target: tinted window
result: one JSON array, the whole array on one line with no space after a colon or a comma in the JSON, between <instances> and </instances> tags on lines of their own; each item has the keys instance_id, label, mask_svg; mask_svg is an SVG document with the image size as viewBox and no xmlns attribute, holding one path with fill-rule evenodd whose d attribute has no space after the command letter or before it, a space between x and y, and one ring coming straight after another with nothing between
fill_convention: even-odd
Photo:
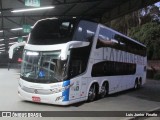
<instances>
[{"instance_id":1,"label":"tinted window","mask_svg":"<svg viewBox=\"0 0 160 120\"><path fill-rule=\"evenodd\" d=\"M96 32L97 27L97 23L90 22L86 21L81 21L77 27L77 28L73 37L73 40L78 41L87 41L88 42L89 41L90 43L93 38Z\"/></svg>"},{"instance_id":2,"label":"tinted window","mask_svg":"<svg viewBox=\"0 0 160 120\"><path fill-rule=\"evenodd\" d=\"M38 22L35 26L31 32L30 38L28 43L30 44L45 45L54 44L58 44L70 41L72 40L73 33L74 31L75 23L74 21L70 21L54 20L45 20Z\"/></svg>"},{"instance_id":3,"label":"tinted window","mask_svg":"<svg viewBox=\"0 0 160 120\"><path fill-rule=\"evenodd\" d=\"M114 39L113 34L112 32L104 28L100 28L99 35L98 34L98 39L96 48L105 47L117 47L118 43L118 40Z\"/></svg>"},{"instance_id":4,"label":"tinted window","mask_svg":"<svg viewBox=\"0 0 160 120\"><path fill-rule=\"evenodd\" d=\"M87 67L88 62L91 48L92 44L89 45L89 46L78 48L73 48L69 51L71 51L70 54L69 68L68 72L69 70L69 76L68 74L69 78L67 79L70 79L78 75L80 75L80 74L85 72Z\"/></svg>"},{"instance_id":5,"label":"tinted window","mask_svg":"<svg viewBox=\"0 0 160 120\"><path fill-rule=\"evenodd\" d=\"M135 42L134 42L126 37L120 35L114 32L104 28L100 28L100 29L99 33L96 47L97 49L101 47L109 47L124 51L139 55L144 56L146 56L146 48Z\"/></svg>"},{"instance_id":6,"label":"tinted window","mask_svg":"<svg viewBox=\"0 0 160 120\"><path fill-rule=\"evenodd\" d=\"M121 50L125 50L123 51L129 52L134 54L143 55L141 56L146 56L146 48L143 46L142 46L139 44L135 42L133 42L127 38L123 36L121 36L117 34L115 34L114 38L118 40L119 42L119 49Z\"/></svg>"},{"instance_id":7,"label":"tinted window","mask_svg":"<svg viewBox=\"0 0 160 120\"><path fill-rule=\"evenodd\" d=\"M92 70L92 74L91 72L92 77L107 76L123 75L128 75L135 74L136 70L136 64L128 63L119 62L111 61L103 61L105 62L100 62L93 65Z\"/></svg>"}]
</instances>

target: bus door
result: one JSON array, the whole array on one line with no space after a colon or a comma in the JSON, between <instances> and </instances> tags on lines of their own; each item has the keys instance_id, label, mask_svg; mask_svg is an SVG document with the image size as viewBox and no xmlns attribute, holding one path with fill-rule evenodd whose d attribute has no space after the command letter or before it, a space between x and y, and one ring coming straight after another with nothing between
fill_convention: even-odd
<instances>
[{"instance_id":1,"label":"bus door","mask_svg":"<svg viewBox=\"0 0 160 120\"><path fill-rule=\"evenodd\" d=\"M71 86L70 93L70 98L71 100L76 99L80 97L80 89L81 81L81 77L77 77L81 74L82 67L81 69L82 65L81 66L82 62L82 61L77 59L73 59L70 64L70 70L69 71L71 79L72 77L71 84L73 84L73 86Z\"/></svg>"},{"instance_id":2,"label":"bus door","mask_svg":"<svg viewBox=\"0 0 160 120\"><path fill-rule=\"evenodd\" d=\"M79 79L77 76L77 79L76 77L74 81L73 79L74 83L70 90L70 100L81 98L86 96L87 92L87 90L88 80L92 78L79 77Z\"/></svg>"},{"instance_id":3,"label":"bus door","mask_svg":"<svg viewBox=\"0 0 160 120\"><path fill-rule=\"evenodd\" d=\"M88 82L92 79L88 77L82 77L81 82L81 88L80 93L80 97L84 97L88 94L87 93Z\"/></svg>"},{"instance_id":4,"label":"bus door","mask_svg":"<svg viewBox=\"0 0 160 120\"><path fill-rule=\"evenodd\" d=\"M86 61L87 63L86 57L82 56L84 55L80 56L77 52L77 56L72 57L72 58L69 65L70 66L69 69L69 74L70 78L74 79L70 81L73 81L74 83L73 87L71 87L70 96L71 94L71 99L75 99L78 98L83 97L85 96L87 83L85 82L88 80L84 79L83 78L84 73L85 75L86 66L87 68Z\"/></svg>"}]
</instances>

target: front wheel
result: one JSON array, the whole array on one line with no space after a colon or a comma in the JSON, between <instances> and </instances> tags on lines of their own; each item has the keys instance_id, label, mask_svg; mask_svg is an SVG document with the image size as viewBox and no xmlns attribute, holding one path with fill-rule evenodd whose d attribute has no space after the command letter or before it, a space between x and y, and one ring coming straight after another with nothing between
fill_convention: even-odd
<instances>
[{"instance_id":1,"label":"front wheel","mask_svg":"<svg viewBox=\"0 0 160 120\"><path fill-rule=\"evenodd\" d=\"M95 100L96 96L96 85L95 84L91 85L91 86L88 93L88 101L91 102Z\"/></svg>"}]
</instances>

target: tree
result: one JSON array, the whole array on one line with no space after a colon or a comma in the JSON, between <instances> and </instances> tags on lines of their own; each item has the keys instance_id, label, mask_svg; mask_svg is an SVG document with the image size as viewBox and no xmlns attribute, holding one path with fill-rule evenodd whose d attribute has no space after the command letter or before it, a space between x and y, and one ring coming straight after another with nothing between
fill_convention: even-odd
<instances>
[{"instance_id":1,"label":"tree","mask_svg":"<svg viewBox=\"0 0 160 120\"><path fill-rule=\"evenodd\" d=\"M149 59L160 59L160 48L159 50L160 46L160 24L155 22L150 22L145 24L144 24L141 26L134 27L131 29L130 30L130 34L129 32L130 37L134 38L134 39L138 40L144 44L146 45L147 49L148 60Z\"/></svg>"},{"instance_id":2,"label":"tree","mask_svg":"<svg viewBox=\"0 0 160 120\"><path fill-rule=\"evenodd\" d=\"M109 24L107 23L108 26L124 34L129 35L129 29L131 29L133 27L140 26L149 22L154 22L152 21L160 22L160 11L158 7L154 5L151 5L137 11L135 11L126 15L115 19L110 22Z\"/></svg>"},{"instance_id":3,"label":"tree","mask_svg":"<svg viewBox=\"0 0 160 120\"><path fill-rule=\"evenodd\" d=\"M109 24L107 23L108 26L126 35L129 35L129 29L132 29L130 28L135 27L141 25L142 21L142 17L140 16L142 16L141 11L143 10L138 10L140 11L135 11L126 15L115 19L110 22Z\"/></svg>"},{"instance_id":4,"label":"tree","mask_svg":"<svg viewBox=\"0 0 160 120\"><path fill-rule=\"evenodd\" d=\"M143 43L147 46L147 49L148 59L160 59L160 24L159 26L160 20L160 10L157 6L153 5L151 5L137 11L133 12L121 17L114 20L113 20L108 24L107 25L116 30L139 41Z\"/></svg>"}]
</instances>

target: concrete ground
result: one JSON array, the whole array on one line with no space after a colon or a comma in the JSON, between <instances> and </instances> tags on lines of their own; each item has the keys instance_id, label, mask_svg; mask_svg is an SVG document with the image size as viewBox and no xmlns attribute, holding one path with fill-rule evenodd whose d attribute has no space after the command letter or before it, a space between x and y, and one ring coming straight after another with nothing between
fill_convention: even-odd
<instances>
[{"instance_id":1,"label":"concrete ground","mask_svg":"<svg viewBox=\"0 0 160 120\"><path fill-rule=\"evenodd\" d=\"M140 89L135 91L133 90L129 90L111 95L103 99L100 99L96 101L89 103L84 102L64 107L65 106L59 106L44 104L40 104L29 102L23 101L18 97L17 90L19 76L19 72L16 70L12 69L9 71L6 69L0 69L0 112L7 111L113 111L112 115L113 113L114 115L114 111L126 111L127 113L130 111L154 111L159 110L160 112L160 81L151 80L147 80L147 83ZM54 119L62 120L66 119L67 120L89 120L87 119L96 120L100 119L103 120L120 120L118 119L124 120L128 120L133 118L131 117L54 117ZM135 119L140 120L140 119L155 120L160 120L160 118L158 117L154 117L142 118L138 117ZM25 120L39 120L40 118L23 118ZM53 118L49 117L45 118L41 118L42 119L41 120L45 119L46 120L53 120ZM21 118L12 118L12 120L16 120L18 119L20 120ZM1 117L0 120L2 119ZM9 119L8 117L7 120Z\"/></svg>"}]
</instances>

